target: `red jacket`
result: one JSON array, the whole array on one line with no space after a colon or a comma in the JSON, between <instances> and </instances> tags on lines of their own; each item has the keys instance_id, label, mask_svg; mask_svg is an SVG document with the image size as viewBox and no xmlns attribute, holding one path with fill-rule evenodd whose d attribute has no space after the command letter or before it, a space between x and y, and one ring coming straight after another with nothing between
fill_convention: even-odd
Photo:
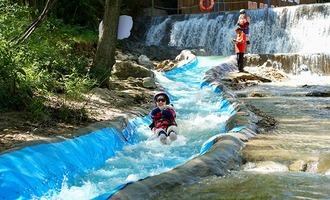
<instances>
[{"instance_id":1,"label":"red jacket","mask_svg":"<svg viewBox=\"0 0 330 200\"><path fill-rule=\"evenodd\" d=\"M247 21L249 21L247 16L246 16L242 18L240 16L238 20L238 25L243 29L249 29L249 22Z\"/></svg>"},{"instance_id":2,"label":"red jacket","mask_svg":"<svg viewBox=\"0 0 330 200\"><path fill-rule=\"evenodd\" d=\"M245 53L246 45L246 34L243 32L239 33L241 34L237 34L236 42L237 41L236 43L235 41L235 52L238 53Z\"/></svg>"},{"instance_id":3,"label":"red jacket","mask_svg":"<svg viewBox=\"0 0 330 200\"><path fill-rule=\"evenodd\" d=\"M165 130L170 126L173 125L177 125L175 120L176 114L176 113L172 106L168 105L167 104L167 108L163 110L160 110L158 107L153 109L150 114L152 119L152 123L151 128L154 130L161 128Z\"/></svg>"}]
</instances>

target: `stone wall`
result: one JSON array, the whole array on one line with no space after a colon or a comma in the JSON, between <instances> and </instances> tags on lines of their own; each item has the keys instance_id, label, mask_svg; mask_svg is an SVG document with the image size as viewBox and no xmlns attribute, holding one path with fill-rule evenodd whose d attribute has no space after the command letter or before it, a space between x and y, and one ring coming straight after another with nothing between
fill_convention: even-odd
<instances>
[{"instance_id":1,"label":"stone wall","mask_svg":"<svg viewBox=\"0 0 330 200\"><path fill-rule=\"evenodd\" d=\"M309 71L311 74L326 75L330 75L330 54L320 53L315 53L313 54L246 54L245 56L246 66L261 66L265 65L271 67L271 66L276 69L282 70L286 73L295 74L300 74L301 72L305 72Z\"/></svg>"}]
</instances>

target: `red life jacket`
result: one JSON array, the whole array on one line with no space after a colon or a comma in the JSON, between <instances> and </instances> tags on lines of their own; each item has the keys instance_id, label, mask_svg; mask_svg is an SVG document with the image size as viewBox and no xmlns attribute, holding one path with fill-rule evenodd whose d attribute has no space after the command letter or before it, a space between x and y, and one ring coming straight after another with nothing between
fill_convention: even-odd
<instances>
[{"instance_id":1,"label":"red life jacket","mask_svg":"<svg viewBox=\"0 0 330 200\"><path fill-rule=\"evenodd\" d=\"M160 112L155 115L152 119L154 126L154 130L160 128L164 129L166 130L169 126L174 125L176 126L177 124L175 120L176 114L174 110L172 109L167 109L172 113L172 117L168 118L161 114Z\"/></svg>"},{"instance_id":2,"label":"red life jacket","mask_svg":"<svg viewBox=\"0 0 330 200\"><path fill-rule=\"evenodd\" d=\"M245 17L241 18L238 19L238 23L241 28L244 29L248 29L249 28L249 24L247 19L248 19L246 15Z\"/></svg>"}]
</instances>

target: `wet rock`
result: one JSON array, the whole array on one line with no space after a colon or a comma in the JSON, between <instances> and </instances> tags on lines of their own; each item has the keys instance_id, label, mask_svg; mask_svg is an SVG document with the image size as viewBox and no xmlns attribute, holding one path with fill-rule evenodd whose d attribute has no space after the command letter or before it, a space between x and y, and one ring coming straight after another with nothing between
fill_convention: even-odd
<instances>
[{"instance_id":1,"label":"wet rock","mask_svg":"<svg viewBox=\"0 0 330 200\"><path fill-rule=\"evenodd\" d=\"M174 60L170 60L168 59L163 61L158 64L155 68L158 71L169 71L176 68L180 66L182 66L196 59L196 55L194 55L191 51L187 50L183 50Z\"/></svg>"},{"instance_id":2,"label":"wet rock","mask_svg":"<svg viewBox=\"0 0 330 200\"><path fill-rule=\"evenodd\" d=\"M307 93L306 96L319 97L330 97L330 91L314 91Z\"/></svg>"},{"instance_id":3,"label":"wet rock","mask_svg":"<svg viewBox=\"0 0 330 200\"><path fill-rule=\"evenodd\" d=\"M118 62L113 66L112 75L117 78L120 79L126 79L130 77L139 78L149 77L153 77L153 72L152 72L147 68L130 61L124 61L122 62Z\"/></svg>"},{"instance_id":4,"label":"wet rock","mask_svg":"<svg viewBox=\"0 0 330 200\"><path fill-rule=\"evenodd\" d=\"M247 135L240 132L237 132L233 133L226 133L232 136L236 137L242 141L245 142L251 141L249 140L252 138Z\"/></svg>"},{"instance_id":5,"label":"wet rock","mask_svg":"<svg viewBox=\"0 0 330 200\"><path fill-rule=\"evenodd\" d=\"M265 97L268 96L264 94L259 92L253 92L248 96L253 97Z\"/></svg>"},{"instance_id":6,"label":"wet rock","mask_svg":"<svg viewBox=\"0 0 330 200\"><path fill-rule=\"evenodd\" d=\"M260 162L254 163L249 163L245 166L244 170L246 171L250 171L267 172L286 171L289 171L289 168L285 165L276 162L270 161L264 161Z\"/></svg>"},{"instance_id":7,"label":"wet rock","mask_svg":"<svg viewBox=\"0 0 330 200\"><path fill-rule=\"evenodd\" d=\"M207 56L211 55L211 53L209 49L191 49L191 52L197 56Z\"/></svg>"},{"instance_id":8,"label":"wet rock","mask_svg":"<svg viewBox=\"0 0 330 200\"><path fill-rule=\"evenodd\" d=\"M147 56L144 55L140 55L138 58L138 64L139 64L148 68L153 68L154 66L154 65Z\"/></svg>"},{"instance_id":9,"label":"wet rock","mask_svg":"<svg viewBox=\"0 0 330 200\"><path fill-rule=\"evenodd\" d=\"M305 84L300 87L305 88L310 88L314 86L310 85Z\"/></svg>"},{"instance_id":10,"label":"wet rock","mask_svg":"<svg viewBox=\"0 0 330 200\"><path fill-rule=\"evenodd\" d=\"M245 98L249 96L245 93L237 93L237 98Z\"/></svg>"},{"instance_id":11,"label":"wet rock","mask_svg":"<svg viewBox=\"0 0 330 200\"><path fill-rule=\"evenodd\" d=\"M284 73L270 66L264 65L263 65L259 67L245 67L245 68L249 73L259 77L260 81L264 82L281 81L289 80L289 77Z\"/></svg>"},{"instance_id":12,"label":"wet rock","mask_svg":"<svg viewBox=\"0 0 330 200\"><path fill-rule=\"evenodd\" d=\"M237 69L235 57L231 56L228 61L217 66L215 66L211 69L207 71L206 71L204 80L210 83L213 82L222 82L235 83L235 82L232 77L228 77L228 75L231 71L232 72L239 69Z\"/></svg>"},{"instance_id":13,"label":"wet rock","mask_svg":"<svg viewBox=\"0 0 330 200\"><path fill-rule=\"evenodd\" d=\"M156 82L154 78L150 77L145 77L147 78L143 78L143 87L151 89L153 89L157 88Z\"/></svg>"},{"instance_id":14,"label":"wet rock","mask_svg":"<svg viewBox=\"0 0 330 200\"><path fill-rule=\"evenodd\" d=\"M303 160L296 160L298 161L294 161L289 167L290 171L306 171L307 166L307 162Z\"/></svg>"},{"instance_id":15,"label":"wet rock","mask_svg":"<svg viewBox=\"0 0 330 200\"><path fill-rule=\"evenodd\" d=\"M259 77L257 76L252 74L246 73L231 72L229 75L230 75L230 78L231 76L234 81L238 83L243 82L253 81L260 82L270 82L269 80L265 81L262 80L265 80L261 77Z\"/></svg>"},{"instance_id":16,"label":"wet rock","mask_svg":"<svg viewBox=\"0 0 330 200\"><path fill-rule=\"evenodd\" d=\"M115 52L115 57L116 61L136 61L137 63L138 59L138 54L130 51L125 51L121 49L117 49Z\"/></svg>"},{"instance_id":17,"label":"wet rock","mask_svg":"<svg viewBox=\"0 0 330 200\"><path fill-rule=\"evenodd\" d=\"M155 68L157 71L168 71L173 69L177 67L177 66L173 61L169 60L165 60L163 61L158 64L157 65Z\"/></svg>"},{"instance_id":18,"label":"wet rock","mask_svg":"<svg viewBox=\"0 0 330 200\"><path fill-rule=\"evenodd\" d=\"M183 65L192 61L197 57L190 51L188 50L183 50L175 59L175 61L180 62L181 62L180 65Z\"/></svg>"},{"instance_id":19,"label":"wet rock","mask_svg":"<svg viewBox=\"0 0 330 200\"><path fill-rule=\"evenodd\" d=\"M165 47L160 45L148 45L148 46L143 43L128 41L127 44L127 48L132 49L134 49L134 52L148 56L148 58L152 60L156 60L160 61L168 59L173 59L174 61L175 57L184 49L181 47L168 47L170 46ZM142 35L140 36L136 36L139 37L143 37Z\"/></svg>"},{"instance_id":20,"label":"wet rock","mask_svg":"<svg viewBox=\"0 0 330 200\"><path fill-rule=\"evenodd\" d=\"M276 119L272 116L264 112L253 105L251 104L247 104L247 106L254 114L258 116L256 124L259 128L258 127L258 132L267 132L276 128L278 123Z\"/></svg>"},{"instance_id":21,"label":"wet rock","mask_svg":"<svg viewBox=\"0 0 330 200\"><path fill-rule=\"evenodd\" d=\"M318 171L318 161L310 161L307 163L306 172L314 173L317 173Z\"/></svg>"}]
</instances>

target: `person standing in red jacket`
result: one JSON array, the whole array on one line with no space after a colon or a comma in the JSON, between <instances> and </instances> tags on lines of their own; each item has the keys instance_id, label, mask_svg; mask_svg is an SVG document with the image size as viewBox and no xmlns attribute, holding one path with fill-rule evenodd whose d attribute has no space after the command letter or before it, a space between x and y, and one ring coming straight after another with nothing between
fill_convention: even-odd
<instances>
[{"instance_id":1,"label":"person standing in red jacket","mask_svg":"<svg viewBox=\"0 0 330 200\"><path fill-rule=\"evenodd\" d=\"M160 140L163 144L167 144L167 137L169 137L171 141L173 141L177 139L177 135L176 130L177 124L175 120L176 116L176 113L173 107L170 103L170 100L168 96L165 92L158 92L158 93L154 95L154 99L156 106L150 113L150 115L152 119L152 123L149 127L153 130L155 135L160 138Z\"/></svg>"},{"instance_id":2,"label":"person standing in red jacket","mask_svg":"<svg viewBox=\"0 0 330 200\"><path fill-rule=\"evenodd\" d=\"M232 39L235 44L235 50L237 57L237 65L239 72L244 72L244 57L246 46L246 36L244 32L242 31L241 27L237 26L235 29L236 35L237 33L237 37L236 39Z\"/></svg>"}]
</instances>

